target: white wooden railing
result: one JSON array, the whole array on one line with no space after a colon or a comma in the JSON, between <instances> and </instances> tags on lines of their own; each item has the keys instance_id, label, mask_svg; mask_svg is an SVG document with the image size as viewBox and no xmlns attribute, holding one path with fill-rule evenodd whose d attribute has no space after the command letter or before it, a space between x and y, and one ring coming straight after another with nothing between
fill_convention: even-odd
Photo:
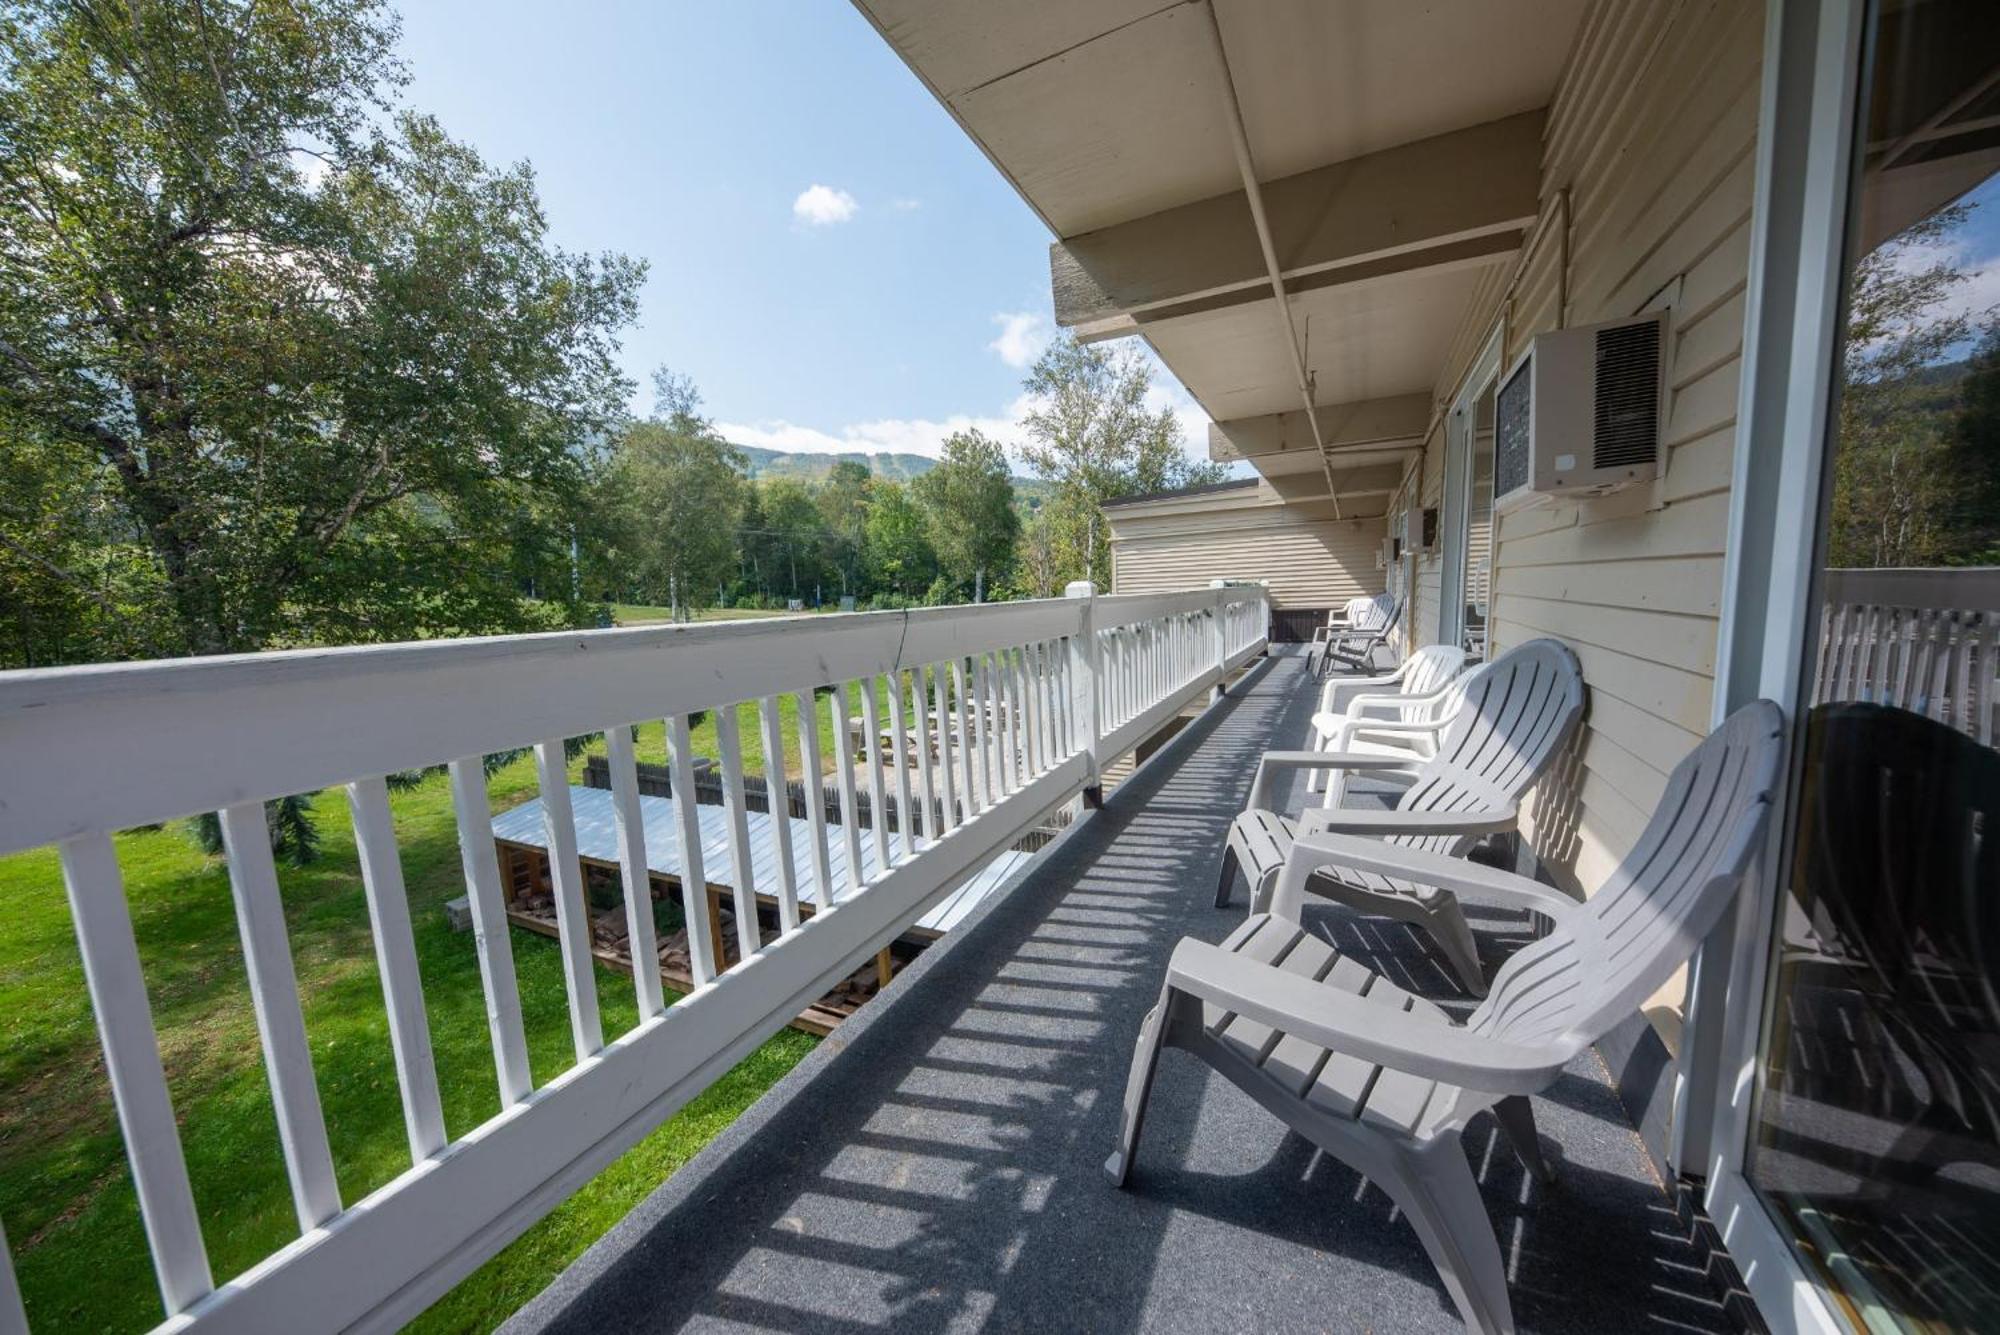
<instances>
[{"instance_id":1,"label":"white wooden railing","mask_svg":"<svg viewBox=\"0 0 2000 1335\"><path fill-rule=\"evenodd\" d=\"M639 1140L1036 822L1263 648L1269 607L1262 589L1241 586L1177 593L454 641L0 674L0 854L57 844L114 1098L167 1318L162 1331L389 1330L415 1314ZM218 1285L205 1252L112 837L121 830L210 811L219 812L251 994L301 1235L248 1270ZM413 1166L363 1199L342 1199L318 1094L262 805L269 799L341 785L348 795ZM712 954L706 894L683 895L695 991L667 1008L654 970L636 968L638 1025L607 1042L599 1019L562 739L604 731L620 838L633 959L656 958L630 723L664 719L676 792L693 794L688 715L716 710L741 960L724 970ZM458 1140L447 1142L385 775L447 762L502 1111ZM891 783L901 812L944 812L937 828L869 829L882 871L872 881L830 885L823 803L807 804L816 846L797 851L779 834L777 934L760 933L748 845L735 703L756 702L767 756L781 756L778 700L794 694L803 724L830 709L849 869L858 869L857 768L879 814ZM481 756L528 745L536 747L576 1065L539 1088L533 1087ZM12 1267L0 1242L0 1335L26 1328ZM704 881L693 804L680 803L680 853L690 886ZM946 721L915 767L883 760L905 755L906 727ZM820 770L816 727L799 727L804 769ZM858 687L864 756L855 758L847 716ZM799 894L808 884L825 910L801 920ZM875 718L880 680L887 679L886 720Z\"/></svg>"},{"instance_id":2,"label":"white wooden railing","mask_svg":"<svg viewBox=\"0 0 2000 1335\"><path fill-rule=\"evenodd\" d=\"M1822 629L1814 679L1814 702L1868 701L1909 710L1946 724L1990 747L1995 736L1996 673L2000 673L2000 567L1827 569L1824 573Z\"/></svg>"}]
</instances>

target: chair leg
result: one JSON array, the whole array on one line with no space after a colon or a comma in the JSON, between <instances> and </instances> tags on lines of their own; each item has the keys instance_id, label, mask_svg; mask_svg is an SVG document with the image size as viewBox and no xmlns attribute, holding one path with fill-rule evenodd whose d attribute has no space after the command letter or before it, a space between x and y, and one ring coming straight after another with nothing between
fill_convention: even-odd
<instances>
[{"instance_id":1,"label":"chair leg","mask_svg":"<svg viewBox=\"0 0 2000 1335\"><path fill-rule=\"evenodd\" d=\"M1537 1180L1546 1185L1555 1183L1555 1171L1543 1154L1528 1096L1515 1095L1502 1098L1492 1107L1492 1112L1522 1163Z\"/></svg>"},{"instance_id":2,"label":"chair leg","mask_svg":"<svg viewBox=\"0 0 2000 1335\"><path fill-rule=\"evenodd\" d=\"M1395 1157L1395 1172L1380 1184L1410 1220L1468 1328L1483 1335L1511 1335L1514 1329L1503 1258L1492 1224L1457 1134L1451 1134L1401 1150Z\"/></svg>"},{"instance_id":3,"label":"chair leg","mask_svg":"<svg viewBox=\"0 0 2000 1335\"><path fill-rule=\"evenodd\" d=\"M1228 908L1238 870L1238 854L1232 846L1225 850L1215 896L1215 908Z\"/></svg>"},{"instance_id":4,"label":"chair leg","mask_svg":"<svg viewBox=\"0 0 2000 1335\"><path fill-rule=\"evenodd\" d=\"M1122 1188L1132 1165L1161 1045L1162 1032L1172 1000L1171 990L1163 988L1160 998L1142 1023L1128 1077L1118 1146L1104 1163L1104 1170L1113 1185Z\"/></svg>"},{"instance_id":5,"label":"chair leg","mask_svg":"<svg viewBox=\"0 0 2000 1335\"><path fill-rule=\"evenodd\" d=\"M1457 900L1445 897L1438 906L1425 911L1422 923L1442 951L1468 993L1476 997L1485 997L1489 987L1478 959L1476 943Z\"/></svg>"}]
</instances>

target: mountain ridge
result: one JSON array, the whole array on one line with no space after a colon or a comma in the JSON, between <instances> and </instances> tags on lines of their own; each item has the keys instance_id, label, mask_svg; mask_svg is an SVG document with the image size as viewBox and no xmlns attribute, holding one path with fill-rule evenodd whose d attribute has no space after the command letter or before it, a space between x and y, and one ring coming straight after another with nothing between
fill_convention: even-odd
<instances>
[{"instance_id":1,"label":"mountain ridge","mask_svg":"<svg viewBox=\"0 0 2000 1335\"><path fill-rule=\"evenodd\" d=\"M859 451L832 453L782 451L774 448L738 444L734 446L748 459L747 475L753 479L787 477L809 482L823 481L830 473L834 464L843 461L861 463L875 477L904 484L936 467L937 460L920 454L888 451L876 452ZM1038 500L1047 493L1048 483L1030 476L1010 475L1016 495Z\"/></svg>"}]
</instances>

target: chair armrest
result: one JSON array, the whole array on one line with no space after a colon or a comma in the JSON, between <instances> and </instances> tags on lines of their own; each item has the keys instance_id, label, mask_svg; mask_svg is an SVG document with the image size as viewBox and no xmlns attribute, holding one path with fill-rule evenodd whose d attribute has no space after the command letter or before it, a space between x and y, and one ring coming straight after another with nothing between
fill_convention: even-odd
<instances>
[{"instance_id":1,"label":"chair armrest","mask_svg":"<svg viewBox=\"0 0 2000 1335\"><path fill-rule=\"evenodd\" d=\"M1425 1011L1401 1011L1307 979L1188 937L1177 945L1168 968L1167 986L1323 1047L1386 1067L1488 1093L1527 1095L1548 1086L1565 1063L1556 1050L1512 1043L1474 1032Z\"/></svg>"},{"instance_id":2,"label":"chair armrest","mask_svg":"<svg viewBox=\"0 0 2000 1335\"><path fill-rule=\"evenodd\" d=\"M1425 692L1363 697L1358 697L1349 704L1349 713L1358 712L1361 708L1376 709L1391 707L1402 709L1422 708L1444 700L1452 691L1453 685L1448 683L1437 689Z\"/></svg>"},{"instance_id":3,"label":"chair armrest","mask_svg":"<svg viewBox=\"0 0 2000 1335\"><path fill-rule=\"evenodd\" d=\"M1461 812L1356 810L1313 808L1302 813L1298 831L1302 835L1334 834L1397 835L1482 835L1514 830L1518 821L1518 807L1509 803L1505 808Z\"/></svg>"},{"instance_id":4,"label":"chair armrest","mask_svg":"<svg viewBox=\"0 0 2000 1335\"><path fill-rule=\"evenodd\" d=\"M1406 666L1400 666L1391 672L1364 677L1338 678L1328 681L1322 689L1320 704L1321 711L1338 715L1346 712L1349 703L1356 695L1395 687L1405 678Z\"/></svg>"},{"instance_id":5,"label":"chair armrest","mask_svg":"<svg viewBox=\"0 0 2000 1335\"><path fill-rule=\"evenodd\" d=\"M1270 751L1263 754L1253 781L1246 810L1273 809L1270 791L1280 773L1298 770L1406 770L1420 761L1410 758L1379 756L1337 751Z\"/></svg>"},{"instance_id":6,"label":"chair armrest","mask_svg":"<svg viewBox=\"0 0 2000 1335\"><path fill-rule=\"evenodd\" d=\"M1380 720L1318 713L1313 716L1312 723L1321 735L1334 739L1343 739L1360 733L1432 736L1443 731L1448 725L1448 721L1409 721L1390 719Z\"/></svg>"},{"instance_id":7,"label":"chair armrest","mask_svg":"<svg viewBox=\"0 0 2000 1335\"><path fill-rule=\"evenodd\" d=\"M1397 878L1449 891L1463 900L1537 912L1558 920L1582 907L1579 902L1555 888L1511 872L1443 854L1343 834L1323 833L1300 836L1294 843L1292 856L1311 859L1320 865L1333 865Z\"/></svg>"}]
</instances>

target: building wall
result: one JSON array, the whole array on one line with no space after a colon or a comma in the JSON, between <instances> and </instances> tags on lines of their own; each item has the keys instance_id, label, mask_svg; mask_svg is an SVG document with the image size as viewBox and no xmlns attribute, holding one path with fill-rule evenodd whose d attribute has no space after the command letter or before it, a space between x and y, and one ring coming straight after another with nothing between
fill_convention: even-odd
<instances>
[{"instance_id":1,"label":"building wall","mask_svg":"<svg viewBox=\"0 0 2000 1335\"><path fill-rule=\"evenodd\" d=\"M1754 0L1602 0L1589 17L1558 90L1545 134L1542 195L1549 226L1508 290L1473 305L1436 393L1447 402L1497 320L1505 322L1504 369L1541 330L1633 315L1658 304L1671 304L1665 475L1657 482L1592 500L1540 504L1501 517L1495 576L1495 645L1501 650L1540 635L1556 635L1576 649L1592 691L1575 807L1529 830L1539 852L1548 843L1587 891L1599 885L1634 842L1674 766L1706 733L1710 719L1747 273L1763 6ZM1444 450L1441 426L1427 444L1421 504L1440 504ZM1678 1041L1678 981L1647 1008L1671 1047ZM1562 240L1557 195L1569 189L1567 310L1560 310ZM1432 597L1416 627L1429 639L1436 630L1435 576L1419 575Z\"/></svg>"},{"instance_id":2,"label":"building wall","mask_svg":"<svg viewBox=\"0 0 2000 1335\"><path fill-rule=\"evenodd\" d=\"M1258 580L1268 583L1276 608L1331 608L1384 589L1384 572L1375 565L1386 529L1384 519L1329 520L1312 518L1281 502L1262 485L1238 495L1228 493L1179 504L1170 501L1110 509L1114 593L1137 593L1204 587L1215 578Z\"/></svg>"}]
</instances>

